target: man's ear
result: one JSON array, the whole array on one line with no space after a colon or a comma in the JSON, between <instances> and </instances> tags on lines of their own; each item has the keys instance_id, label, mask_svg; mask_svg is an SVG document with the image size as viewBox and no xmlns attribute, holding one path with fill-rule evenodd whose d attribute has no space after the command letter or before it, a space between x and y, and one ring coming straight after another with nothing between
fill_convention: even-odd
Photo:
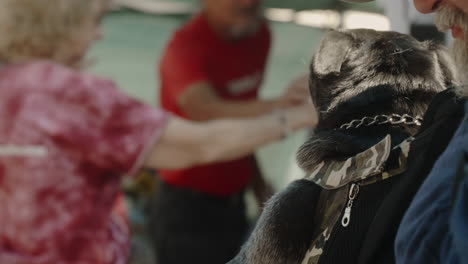
<instances>
[{"instance_id":1,"label":"man's ear","mask_svg":"<svg viewBox=\"0 0 468 264\"><path fill-rule=\"evenodd\" d=\"M354 44L354 39L350 35L343 32L335 31L329 31L323 38L320 44L320 46L314 58L312 67L314 72L319 75L327 75L331 73L339 73L344 62L349 52Z\"/></svg>"}]
</instances>

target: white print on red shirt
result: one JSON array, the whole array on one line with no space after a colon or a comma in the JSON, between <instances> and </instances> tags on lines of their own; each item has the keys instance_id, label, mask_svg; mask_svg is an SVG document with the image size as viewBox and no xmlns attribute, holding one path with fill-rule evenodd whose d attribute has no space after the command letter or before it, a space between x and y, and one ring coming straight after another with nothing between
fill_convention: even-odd
<instances>
[{"instance_id":1,"label":"white print on red shirt","mask_svg":"<svg viewBox=\"0 0 468 264\"><path fill-rule=\"evenodd\" d=\"M257 72L251 75L245 76L236 80L230 81L227 85L228 91L229 91L231 95L237 95L245 93L256 89L259 83L261 82L263 74L261 72Z\"/></svg>"}]
</instances>

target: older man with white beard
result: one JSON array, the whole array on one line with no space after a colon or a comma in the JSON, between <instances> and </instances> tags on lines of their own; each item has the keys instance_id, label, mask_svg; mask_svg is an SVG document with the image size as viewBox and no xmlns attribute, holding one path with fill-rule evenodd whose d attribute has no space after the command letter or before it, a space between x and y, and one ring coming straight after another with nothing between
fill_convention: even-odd
<instances>
[{"instance_id":1,"label":"older man with white beard","mask_svg":"<svg viewBox=\"0 0 468 264\"><path fill-rule=\"evenodd\" d=\"M468 103L465 103L465 115L451 141L432 169L429 175L415 197L400 226L396 240L395 249L397 263L407 264L420 263L447 263L451 264L468 263L468 147ZM455 90L455 98L446 98L446 102L465 102L468 95L468 0L449 0L445 1L429 0L415 0L415 4L419 11L425 13L436 12L436 24L441 31L452 30L452 36L456 39L451 51L459 69L460 84ZM443 114L444 108L434 110Z\"/></svg>"},{"instance_id":2,"label":"older man with white beard","mask_svg":"<svg viewBox=\"0 0 468 264\"><path fill-rule=\"evenodd\" d=\"M393 213L388 219L398 219L398 215L412 202L401 223L395 243L396 263L401 264L440 263L448 264L468 263L468 114L468 104L466 100L468 96L468 0L414 0L416 8L422 13L436 13L436 25L442 31L451 31L455 41L451 51L459 71L459 83L453 88L439 94L433 101L427 113L421 130L412 145L412 152L408 160L408 171L401 185L393 187L397 190L393 203L394 207L389 202L387 209ZM391 230L374 230L373 239L391 239ZM385 229L384 224L393 220L374 219L383 222L381 229ZM371 0L346 0L352 2L367 2Z\"/></svg>"}]
</instances>

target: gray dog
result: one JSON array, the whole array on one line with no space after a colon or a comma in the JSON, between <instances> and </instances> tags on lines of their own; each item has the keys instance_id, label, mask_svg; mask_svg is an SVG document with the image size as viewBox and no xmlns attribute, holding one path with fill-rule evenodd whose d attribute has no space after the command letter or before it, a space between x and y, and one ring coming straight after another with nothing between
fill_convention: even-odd
<instances>
[{"instance_id":1,"label":"gray dog","mask_svg":"<svg viewBox=\"0 0 468 264\"><path fill-rule=\"evenodd\" d=\"M452 63L444 48L429 42L420 42L409 36L393 32L379 32L371 30L353 30L349 31L332 31L326 34L311 64L310 82L312 97L320 113L320 121L315 133L301 148L298 154L298 162L307 173L306 177L289 185L285 190L275 195L267 204L253 233L238 255L230 264L287 264L394 263L393 252L393 241L402 214L399 205L387 200L397 191L394 187L405 175L412 138L417 133L425 112L434 95L457 83Z\"/></svg>"}]
</instances>

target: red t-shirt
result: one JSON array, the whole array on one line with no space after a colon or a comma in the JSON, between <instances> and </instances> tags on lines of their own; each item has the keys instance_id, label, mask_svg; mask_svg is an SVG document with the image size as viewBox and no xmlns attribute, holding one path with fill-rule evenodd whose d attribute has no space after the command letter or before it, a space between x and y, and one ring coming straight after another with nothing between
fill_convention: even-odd
<instances>
[{"instance_id":1,"label":"red t-shirt","mask_svg":"<svg viewBox=\"0 0 468 264\"><path fill-rule=\"evenodd\" d=\"M131 172L140 166L149 147L153 146L164 126L167 116L164 112L138 102L119 92L112 82L77 72L55 64L42 62L0 67L0 264L50 264L54 263L83 264L126 264L129 245L129 230L120 198L120 182L123 175Z\"/></svg>"},{"instance_id":2,"label":"red t-shirt","mask_svg":"<svg viewBox=\"0 0 468 264\"><path fill-rule=\"evenodd\" d=\"M263 80L271 41L271 36L267 24L263 23L258 32L251 36L234 42L225 40L217 35L207 22L203 14L199 14L176 32L165 51L160 65L161 93L161 104L163 108L181 117L188 118L178 105L177 99L189 86L197 82L206 81L212 85L219 96L225 99L242 101L257 98L258 92ZM252 165L249 157L233 161L220 163L174 171L161 170L160 173L164 181L177 186L189 188L215 195L224 196L238 192L247 186L252 176Z\"/></svg>"}]
</instances>

